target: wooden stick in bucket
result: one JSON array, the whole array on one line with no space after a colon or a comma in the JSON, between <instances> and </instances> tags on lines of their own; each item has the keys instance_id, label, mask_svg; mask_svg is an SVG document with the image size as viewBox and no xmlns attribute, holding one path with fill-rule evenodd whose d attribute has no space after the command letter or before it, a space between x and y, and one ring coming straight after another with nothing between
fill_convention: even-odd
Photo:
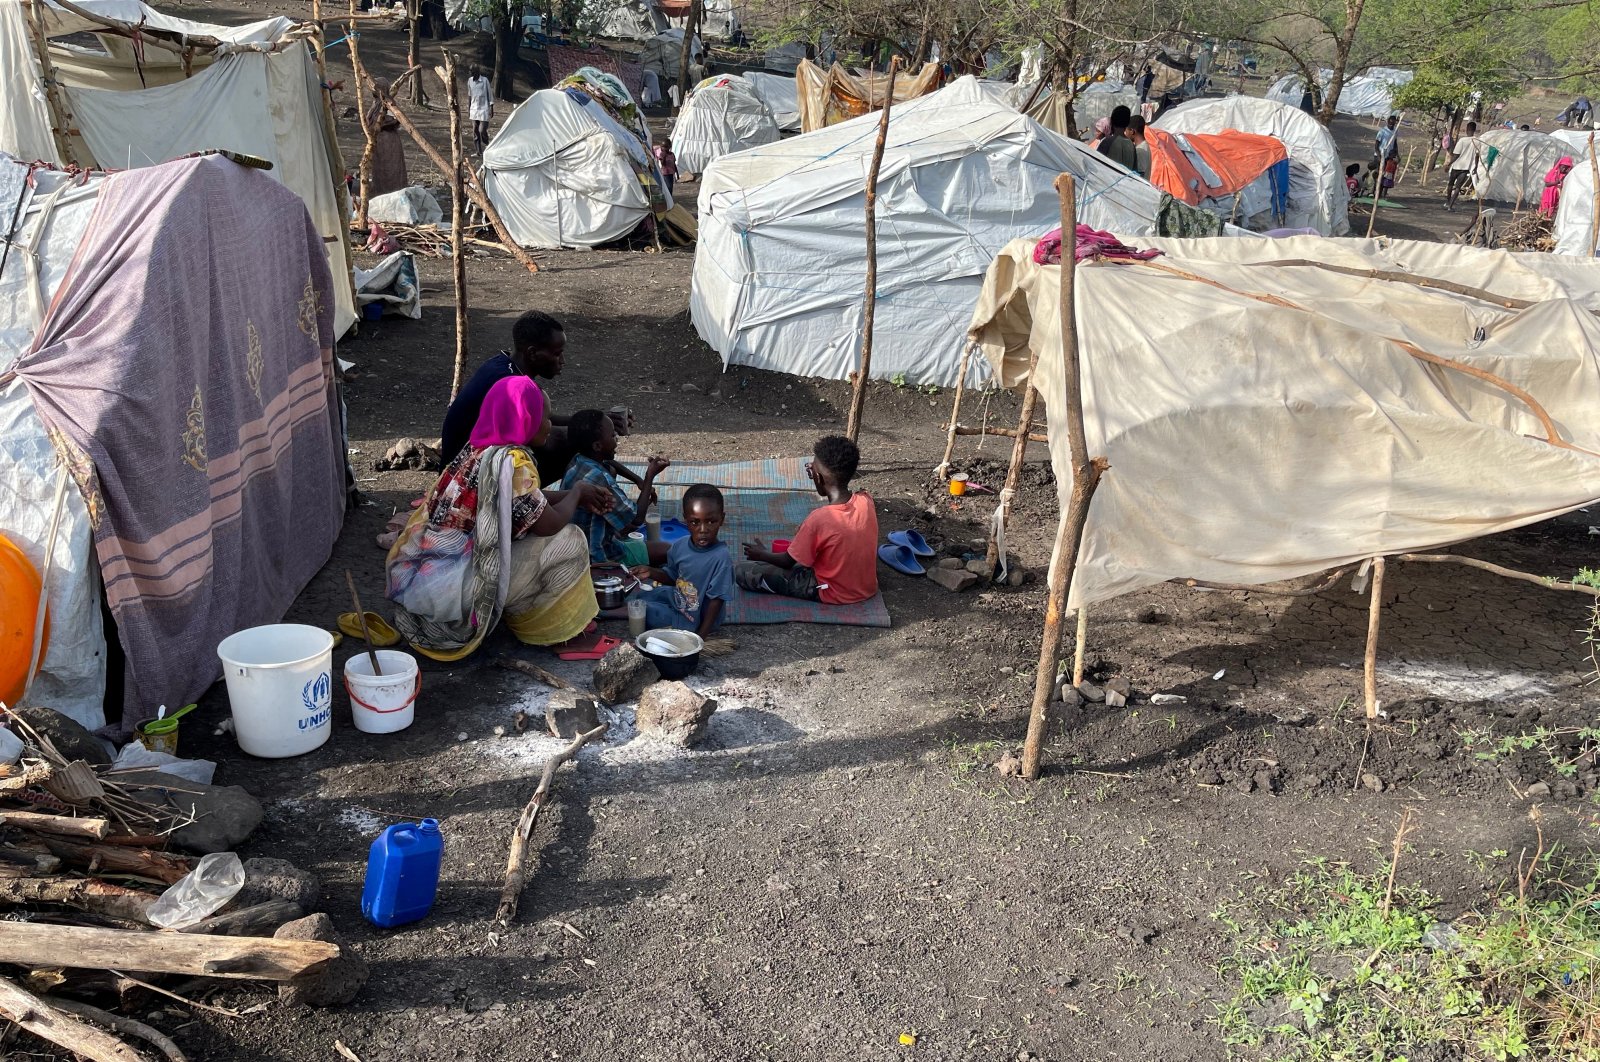
<instances>
[{"instance_id":1,"label":"wooden stick in bucket","mask_svg":"<svg viewBox=\"0 0 1600 1062\"><path fill-rule=\"evenodd\" d=\"M346 573L347 584L351 592L357 618L373 669L374 675L380 677L383 673L374 648L357 589L351 573L347 568Z\"/></svg>"}]
</instances>

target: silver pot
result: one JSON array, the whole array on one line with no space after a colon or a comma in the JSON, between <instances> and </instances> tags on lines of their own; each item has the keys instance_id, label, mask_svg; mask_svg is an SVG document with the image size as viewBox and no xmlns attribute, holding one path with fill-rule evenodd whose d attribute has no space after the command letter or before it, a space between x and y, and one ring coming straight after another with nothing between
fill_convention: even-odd
<instances>
[{"instance_id":1,"label":"silver pot","mask_svg":"<svg viewBox=\"0 0 1600 1062\"><path fill-rule=\"evenodd\" d=\"M619 576L608 576L596 579L593 583L599 607L603 610L610 610L624 607L626 596L631 581Z\"/></svg>"}]
</instances>

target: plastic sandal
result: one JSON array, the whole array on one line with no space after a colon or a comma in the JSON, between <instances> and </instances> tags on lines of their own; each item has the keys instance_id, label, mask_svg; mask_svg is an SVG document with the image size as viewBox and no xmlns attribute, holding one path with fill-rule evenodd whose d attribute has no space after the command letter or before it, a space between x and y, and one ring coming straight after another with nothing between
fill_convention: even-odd
<instances>
[{"instance_id":1,"label":"plastic sandal","mask_svg":"<svg viewBox=\"0 0 1600 1062\"><path fill-rule=\"evenodd\" d=\"M926 570L917 560L911 549L903 545L893 544L886 544L878 547L878 558L892 568L907 575L924 575Z\"/></svg>"},{"instance_id":2,"label":"plastic sandal","mask_svg":"<svg viewBox=\"0 0 1600 1062\"><path fill-rule=\"evenodd\" d=\"M399 644L401 640L400 634L380 616L373 612L369 611L364 614L372 646L382 648L391 647ZM348 612L340 615L337 621L338 629L346 635L358 639L363 637L360 620L355 612Z\"/></svg>"},{"instance_id":3,"label":"plastic sandal","mask_svg":"<svg viewBox=\"0 0 1600 1062\"><path fill-rule=\"evenodd\" d=\"M921 533L913 529L907 529L890 533L887 537L888 542L910 549L913 554L919 557L929 557L934 556L936 551L931 548Z\"/></svg>"},{"instance_id":4,"label":"plastic sandal","mask_svg":"<svg viewBox=\"0 0 1600 1062\"><path fill-rule=\"evenodd\" d=\"M621 639L607 635L599 638L592 648L580 650L556 650L557 659L569 661L598 660L621 644Z\"/></svg>"}]
</instances>

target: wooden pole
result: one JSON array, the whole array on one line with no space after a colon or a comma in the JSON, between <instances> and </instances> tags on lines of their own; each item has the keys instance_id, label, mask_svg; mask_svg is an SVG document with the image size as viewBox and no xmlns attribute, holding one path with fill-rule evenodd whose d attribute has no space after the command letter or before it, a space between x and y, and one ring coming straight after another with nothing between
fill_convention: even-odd
<instances>
[{"instance_id":1,"label":"wooden pole","mask_svg":"<svg viewBox=\"0 0 1600 1062\"><path fill-rule=\"evenodd\" d=\"M691 0L690 10L686 20L685 32L680 54L680 69L675 113L680 112L687 99L690 63L695 35L698 31L703 0Z\"/></svg>"},{"instance_id":2,"label":"wooden pole","mask_svg":"<svg viewBox=\"0 0 1600 1062\"><path fill-rule=\"evenodd\" d=\"M1000 502L1002 510L998 527L992 524L986 549L985 566L987 577L992 578L998 562L999 532L1009 520L1010 505L1019 482L1027 445L1032 437L1031 429L1038 396L1035 385L1036 355L1030 358L1030 370L1017 429L1010 434L1013 444Z\"/></svg>"},{"instance_id":3,"label":"wooden pole","mask_svg":"<svg viewBox=\"0 0 1600 1062\"><path fill-rule=\"evenodd\" d=\"M877 279L876 230L876 199L877 183L885 148L893 100L893 91L899 60L898 55L891 60L888 73L888 87L865 187L866 243L866 287L864 299L861 349L858 367L854 374L852 396L845 435L853 441L858 439L864 405L867 382L870 377Z\"/></svg>"},{"instance_id":4,"label":"wooden pole","mask_svg":"<svg viewBox=\"0 0 1600 1062\"><path fill-rule=\"evenodd\" d=\"M59 91L55 70L48 51L48 38L44 27L43 0L30 0L30 28L44 86L47 106L50 113L53 138L61 163L74 166L82 165L71 147L73 118Z\"/></svg>"},{"instance_id":5,"label":"wooden pole","mask_svg":"<svg viewBox=\"0 0 1600 1062\"><path fill-rule=\"evenodd\" d=\"M941 480L949 480L949 467L959 427L959 417L969 365L976 345L968 342L963 350L950 418L947 428L947 438L945 450L937 472Z\"/></svg>"},{"instance_id":6,"label":"wooden pole","mask_svg":"<svg viewBox=\"0 0 1600 1062\"><path fill-rule=\"evenodd\" d=\"M408 31L408 51L407 68L417 68L421 65L420 48L420 0L406 0ZM418 106L424 106L428 100L422 78L418 77L411 83L411 102Z\"/></svg>"},{"instance_id":7,"label":"wooden pole","mask_svg":"<svg viewBox=\"0 0 1600 1062\"><path fill-rule=\"evenodd\" d=\"M356 86L357 112L364 139L364 147L358 163L358 211L357 222L361 232L366 233L369 227L368 209L371 192L371 171L373 155L375 148L375 134L369 122L367 102L367 79L359 52L359 36L353 23L347 36L349 55ZM353 19L356 14L356 0L349 0L349 13Z\"/></svg>"},{"instance_id":8,"label":"wooden pole","mask_svg":"<svg viewBox=\"0 0 1600 1062\"><path fill-rule=\"evenodd\" d=\"M74 1055L96 1062L148 1062L148 1056L134 1049L116 1037L69 1015L5 978L0 978L0 1015L35 1036L65 1048Z\"/></svg>"},{"instance_id":9,"label":"wooden pole","mask_svg":"<svg viewBox=\"0 0 1600 1062\"><path fill-rule=\"evenodd\" d=\"M339 218L338 232L346 266L344 281L350 290L352 310L359 310L359 301L352 266L354 261L349 222L352 204L346 177L344 157L339 145L336 120L333 111L331 92L324 87L320 93L322 105L320 117L330 179L333 185ZM313 39L319 85L326 86L328 82L325 55L325 38L319 20ZM320 18L320 1L315 9Z\"/></svg>"},{"instance_id":10,"label":"wooden pole","mask_svg":"<svg viewBox=\"0 0 1600 1062\"><path fill-rule=\"evenodd\" d=\"M151 893L127 888L90 878L30 877L0 878L0 905L54 904L114 918L139 925L148 925L147 910L157 897Z\"/></svg>"},{"instance_id":11,"label":"wooden pole","mask_svg":"<svg viewBox=\"0 0 1600 1062\"><path fill-rule=\"evenodd\" d=\"M1600 164L1597 160L1595 140L1595 133L1591 131L1587 140L1587 151L1591 170L1592 182L1591 198L1592 202L1591 222L1587 253L1587 257L1595 257L1597 244L1600 240Z\"/></svg>"},{"instance_id":12,"label":"wooden pole","mask_svg":"<svg viewBox=\"0 0 1600 1062\"><path fill-rule=\"evenodd\" d=\"M1381 197L1382 181L1381 163L1379 168L1375 173L1371 209L1369 216L1369 222L1366 233L1366 238L1372 238L1375 228L1375 223Z\"/></svg>"},{"instance_id":13,"label":"wooden pole","mask_svg":"<svg viewBox=\"0 0 1600 1062\"><path fill-rule=\"evenodd\" d=\"M0 825L9 825L36 833L43 833L85 839L102 840L111 832L111 823L103 818L81 818L58 815L6 809L0 816Z\"/></svg>"},{"instance_id":14,"label":"wooden pole","mask_svg":"<svg viewBox=\"0 0 1600 1062\"><path fill-rule=\"evenodd\" d=\"M1385 560L1382 556L1373 558L1367 636L1364 658L1364 693L1366 716L1370 726L1378 717L1379 704L1376 693L1376 658L1381 616L1383 586L1385 571Z\"/></svg>"},{"instance_id":15,"label":"wooden pole","mask_svg":"<svg viewBox=\"0 0 1600 1062\"><path fill-rule=\"evenodd\" d=\"M126 970L222 978L288 981L340 955L341 946L327 942L210 936L102 929L76 926L0 921L0 963Z\"/></svg>"},{"instance_id":16,"label":"wooden pole","mask_svg":"<svg viewBox=\"0 0 1600 1062\"><path fill-rule=\"evenodd\" d=\"M962 437L985 436L1003 437L1014 439L1018 438L1020 433L1014 429L999 427L972 427L964 425L956 425L953 431L953 435ZM1047 443L1049 438L1047 433L1035 432L1026 433L1029 442Z\"/></svg>"},{"instance_id":17,"label":"wooden pole","mask_svg":"<svg viewBox=\"0 0 1600 1062\"><path fill-rule=\"evenodd\" d=\"M521 814L512 838L509 858L496 918L502 925L508 925L515 918L526 876L526 846L535 826L538 815L550 792L556 770L575 755L588 742L604 735L608 724L602 723L598 727L578 735L567 747L547 760L537 787Z\"/></svg>"},{"instance_id":18,"label":"wooden pole","mask_svg":"<svg viewBox=\"0 0 1600 1062\"><path fill-rule=\"evenodd\" d=\"M1083 681L1085 664L1088 612L1087 606L1080 606L1077 616L1073 668L1073 685L1077 688Z\"/></svg>"},{"instance_id":19,"label":"wooden pole","mask_svg":"<svg viewBox=\"0 0 1600 1062\"><path fill-rule=\"evenodd\" d=\"M1104 458L1089 459L1085 435L1080 368L1075 313L1075 237L1076 219L1075 182L1071 174L1063 174L1054 181L1061 203L1060 323L1063 367L1063 395L1073 473L1072 489L1068 508L1059 521L1049 579L1045 624L1023 759L1022 777L1036 781L1040 774L1046 719L1062 648L1062 621L1071 587L1092 496L1107 465Z\"/></svg>"},{"instance_id":20,"label":"wooden pole","mask_svg":"<svg viewBox=\"0 0 1600 1062\"><path fill-rule=\"evenodd\" d=\"M446 50L444 76L450 119L451 144L451 251L455 301L455 328L456 336L455 357L450 396L453 403L461 385L468 344L467 282L464 244L465 213L463 175L462 134L456 61L453 54Z\"/></svg>"},{"instance_id":21,"label":"wooden pole","mask_svg":"<svg viewBox=\"0 0 1600 1062\"><path fill-rule=\"evenodd\" d=\"M475 176L463 168L462 173L464 192L481 211L504 245L505 249L531 274L540 271L537 264L510 234L497 210L479 185ZM405 113L401 110L387 91L379 88L376 82L367 76L367 81L404 130L408 133L441 174L450 174L450 165Z\"/></svg>"}]
</instances>

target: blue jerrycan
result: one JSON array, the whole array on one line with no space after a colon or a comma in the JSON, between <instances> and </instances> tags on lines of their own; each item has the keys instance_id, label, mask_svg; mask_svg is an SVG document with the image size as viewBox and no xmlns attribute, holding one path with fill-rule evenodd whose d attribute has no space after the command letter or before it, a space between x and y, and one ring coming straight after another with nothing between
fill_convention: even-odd
<instances>
[{"instance_id":1,"label":"blue jerrycan","mask_svg":"<svg viewBox=\"0 0 1600 1062\"><path fill-rule=\"evenodd\" d=\"M426 817L420 824L402 823L389 826L371 843L361 903L362 914L371 922L381 927L390 928L419 920L428 914L435 899L441 863L443 843L438 820Z\"/></svg>"}]
</instances>

